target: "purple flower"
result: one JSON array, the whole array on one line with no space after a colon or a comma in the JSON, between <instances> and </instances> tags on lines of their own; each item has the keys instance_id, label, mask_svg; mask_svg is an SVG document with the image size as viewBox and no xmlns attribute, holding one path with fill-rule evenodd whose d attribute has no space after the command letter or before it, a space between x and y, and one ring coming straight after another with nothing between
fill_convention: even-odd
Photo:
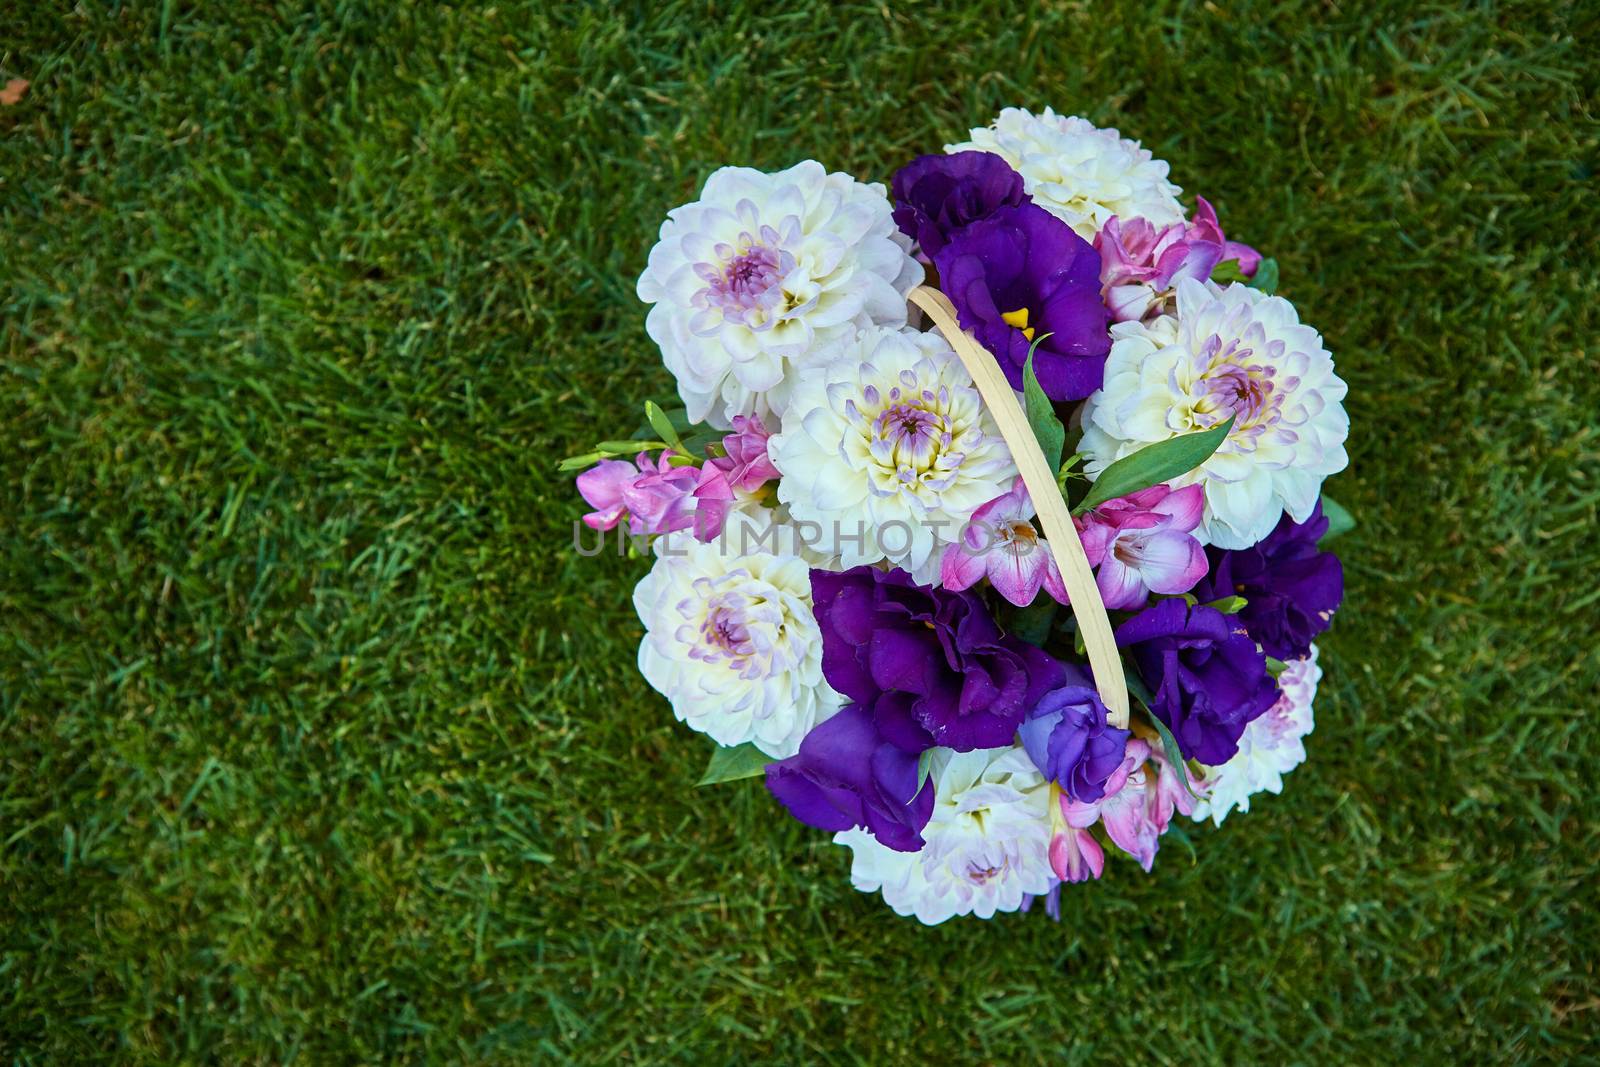
<instances>
[{"instance_id":1,"label":"purple flower","mask_svg":"<svg viewBox=\"0 0 1600 1067\"><path fill-rule=\"evenodd\" d=\"M917 586L906 572L861 566L842 573L812 570L814 611L823 637L823 675L836 690L870 711L877 732L902 749L913 754L935 745L962 751L1010 745L1027 710L1065 679L1061 664L1034 646L1001 632L976 594Z\"/></svg>"},{"instance_id":2,"label":"purple flower","mask_svg":"<svg viewBox=\"0 0 1600 1067\"><path fill-rule=\"evenodd\" d=\"M1197 484L1174 491L1163 483L1103 503L1082 519L1082 540L1089 562L1097 568L1097 585L1107 609L1122 610L1142 608L1151 592L1171 595L1188 591L1206 574L1206 553L1193 533L1202 518L1205 491Z\"/></svg>"},{"instance_id":3,"label":"purple flower","mask_svg":"<svg viewBox=\"0 0 1600 1067\"><path fill-rule=\"evenodd\" d=\"M883 740L869 712L860 705L850 705L812 729L802 740L797 755L767 766L766 787L798 820L817 829L837 832L862 826L886 847L904 852L917 852L925 844L920 833L931 816L935 793L930 780L917 790L917 756Z\"/></svg>"},{"instance_id":4,"label":"purple flower","mask_svg":"<svg viewBox=\"0 0 1600 1067\"><path fill-rule=\"evenodd\" d=\"M1267 669L1265 658L1234 617L1205 606L1191 607L1178 598L1160 601L1117 627L1116 642L1131 654L1139 674L1153 694L1150 710L1170 728L1184 757L1214 766L1225 762L1237 752L1239 738L1248 723L1269 709L1277 698L1277 686Z\"/></svg>"},{"instance_id":5,"label":"purple flower","mask_svg":"<svg viewBox=\"0 0 1600 1067\"><path fill-rule=\"evenodd\" d=\"M925 255L932 257L941 250L953 234L970 223L985 218L1001 207L1019 205L1026 202L1022 178L999 155L972 150L948 155L924 155L913 160L894 175L891 186L896 206L892 216L902 232L916 241Z\"/></svg>"},{"instance_id":6,"label":"purple flower","mask_svg":"<svg viewBox=\"0 0 1600 1067\"><path fill-rule=\"evenodd\" d=\"M1058 880L1051 887L1047 893L1043 894L1046 915L1051 919L1057 922L1061 922L1060 911L1060 894L1062 882ZM1021 905L1019 910L1024 913L1029 912L1036 896L1031 894L1023 894Z\"/></svg>"},{"instance_id":7,"label":"purple flower","mask_svg":"<svg viewBox=\"0 0 1600 1067\"><path fill-rule=\"evenodd\" d=\"M1031 203L1001 208L955 233L934 258L943 289L957 309L960 324L995 355L1010 384L1020 391L1028 349L1037 336L1043 339L1034 354L1034 369L1044 393L1053 400L1081 400L1100 386L1110 342L1107 310L1101 299L1099 254L1064 222L1038 206Z\"/></svg>"},{"instance_id":8,"label":"purple flower","mask_svg":"<svg viewBox=\"0 0 1600 1067\"><path fill-rule=\"evenodd\" d=\"M1074 800L1084 802L1098 801L1105 794L1106 782L1122 764L1130 732L1107 724L1107 710L1094 689L1082 684L1070 684L1046 694L1019 729L1019 739L1037 768Z\"/></svg>"},{"instance_id":9,"label":"purple flower","mask_svg":"<svg viewBox=\"0 0 1600 1067\"><path fill-rule=\"evenodd\" d=\"M1342 566L1336 555L1318 550L1317 543L1329 526L1318 502L1304 523L1295 523L1286 513L1271 534L1250 548L1239 550L1208 549L1212 572L1195 587L1194 593L1202 602L1237 595L1247 600L1239 615L1248 633L1271 656L1285 661L1308 656L1312 640L1328 628L1332 615L1342 600L1343 585Z\"/></svg>"}]
</instances>

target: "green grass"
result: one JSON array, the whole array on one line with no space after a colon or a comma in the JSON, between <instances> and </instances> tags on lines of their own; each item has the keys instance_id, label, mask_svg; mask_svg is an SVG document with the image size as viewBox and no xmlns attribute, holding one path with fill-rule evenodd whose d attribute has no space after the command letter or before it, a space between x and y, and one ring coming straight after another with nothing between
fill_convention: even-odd
<instances>
[{"instance_id":1,"label":"green grass","mask_svg":"<svg viewBox=\"0 0 1600 1067\"><path fill-rule=\"evenodd\" d=\"M1522 1062L1600 1057L1596 696L1600 696L1600 281L1600 17L1592 4L1118 2L925 6L803 3L495 4L84 3L0 10L0 76L34 83L0 130L0 1058L6 1062L1099 1063ZM1285 292L1323 333L1351 387L1352 467L1330 487L1363 524L1344 540L1348 603L1327 639L1312 758L1282 795L1164 855L1148 878L1127 861L1067 895L1060 927L1035 914L921 929L847 885L848 854L794 823L752 782L694 790L707 751L634 672L636 560L577 558L567 547L579 500L554 463L597 437L633 431L643 399L669 391L632 288L661 217L726 161L777 169L805 156L877 180L1011 103L1080 112L1145 140L1237 235L1279 258Z\"/></svg>"}]
</instances>

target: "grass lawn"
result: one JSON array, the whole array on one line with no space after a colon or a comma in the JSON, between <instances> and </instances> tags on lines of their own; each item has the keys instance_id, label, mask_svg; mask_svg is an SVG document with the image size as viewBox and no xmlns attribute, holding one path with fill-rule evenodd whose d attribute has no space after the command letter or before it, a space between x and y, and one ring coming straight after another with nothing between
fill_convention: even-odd
<instances>
[{"instance_id":1,"label":"grass lawn","mask_svg":"<svg viewBox=\"0 0 1600 1067\"><path fill-rule=\"evenodd\" d=\"M40 1L0 10L0 77L33 83L0 117L0 1055L4 1063L1236 1063L1523 1062L1600 1057L1600 824L1586 795L1600 776L1600 353L1600 11L1591 3L992 3L934 6L808 3L471 4ZM806 156L877 181L1011 104L1078 112L1144 140L1236 235L1279 259L1284 291L1322 332L1350 386L1352 467L1329 486L1362 524L1343 540L1348 603L1327 638L1312 758L1280 796L1166 851L1149 877L1128 860L1065 895L1061 926L1037 914L924 929L848 886L848 853L794 822L753 782L693 789L708 752L635 673L637 559L576 557L569 543L580 500L554 464L598 437L630 435L644 399L671 390L632 290L662 216L726 161L776 169Z\"/></svg>"}]
</instances>

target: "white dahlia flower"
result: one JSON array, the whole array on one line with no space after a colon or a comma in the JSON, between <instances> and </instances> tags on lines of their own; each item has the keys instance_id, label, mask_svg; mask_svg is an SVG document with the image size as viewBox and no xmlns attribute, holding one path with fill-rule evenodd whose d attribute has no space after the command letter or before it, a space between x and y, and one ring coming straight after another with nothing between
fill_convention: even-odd
<instances>
[{"instance_id":1,"label":"white dahlia flower","mask_svg":"<svg viewBox=\"0 0 1600 1067\"><path fill-rule=\"evenodd\" d=\"M1250 796L1263 791L1280 794L1283 776L1306 760L1303 738L1314 729L1313 703L1322 672L1317 665L1317 648L1313 644L1308 657L1289 662L1279 677L1280 696L1274 706L1247 726L1240 740L1237 754L1221 766L1209 768L1203 780L1204 790L1191 815L1196 822L1209 818L1219 827L1232 809L1248 813Z\"/></svg>"},{"instance_id":2,"label":"white dahlia flower","mask_svg":"<svg viewBox=\"0 0 1600 1067\"><path fill-rule=\"evenodd\" d=\"M1347 389L1315 329L1300 323L1292 303L1237 283L1225 287L1185 279L1177 287L1176 316L1115 324L1102 388L1086 399L1080 449L1090 457L1085 469L1092 479L1116 460L1155 443L1215 426L1234 416L1236 420L1225 442L1199 468L1171 482L1173 488L1200 483L1205 490L1205 509L1198 537L1221 548L1244 549L1267 537L1286 510L1296 522L1304 522L1317 501L1323 479L1345 468L1348 418L1342 404Z\"/></svg>"},{"instance_id":3,"label":"white dahlia flower","mask_svg":"<svg viewBox=\"0 0 1600 1067\"><path fill-rule=\"evenodd\" d=\"M947 153L976 150L998 154L1023 176L1025 190L1034 201L1064 220L1084 239L1091 240L1110 217L1144 217L1158 228L1184 220L1184 211L1176 197L1182 190L1167 180L1168 164L1155 158L1136 141L1122 138L1116 129L1100 129L1081 117L1056 115L1049 107L1039 116L1018 108L1005 108L991 126L971 129L969 142L944 146Z\"/></svg>"},{"instance_id":4,"label":"white dahlia flower","mask_svg":"<svg viewBox=\"0 0 1600 1067\"><path fill-rule=\"evenodd\" d=\"M903 325L906 320L906 294L923 279L923 268L908 254L912 243L897 230L883 185L863 183L809 160L773 175L742 167L723 167L709 177L698 201L670 211L637 285L638 297L653 305L647 317L647 333L661 346L666 366L675 376L690 419L728 428L734 415L782 413L786 378L822 344L870 324Z\"/></svg>"},{"instance_id":5,"label":"white dahlia flower","mask_svg":"<svg viewBox=\"0 0 1600 1067\"><path fill-rule=\"evenodd\" d=\"M1050 786L1020 747L958 753L942 748L933 750L932 776L936 795L934 811L923 833L926 843L919 853L898 852L885 847L863 829L836 833L834 840L853 849L851 881L860 892L879 892L898 915L915 917L928 926L938 924L954 916L972 914L984 919L1020 908L1024 895L1043 895L1056 882L1048 859Z\"/></svg>"},{"instance_id":6,"label":"white dahlia flower","mask_svg":"<svg viewBox=\"0 0 1600 1067\"><path fill-rule=\"evenodd\" d=\"M668 698L678 719L726 747L751 742L775 759L793 756L806 732L839 709L843 699L825 682L821 668L821 636L812 611L809 567L790 528L775 524L765 509L732 512L719 539L701 544L685 529L656 540L657 560L634 591L634 606L647 631L639 651L639 670L653 687Z\"/></svg>"},{"instance_id":7,"label":"white dahlia flower","mask_svg":"<svg viewBox=\"0 0 1600 1067\"><path fill-rule=\"evenodd\" d=\"M818 356L828 361L798 374L780 429L769 441L772 460L782 474L777 493L796 521L816 524L818 549L838 558L843 569L887 559L925 582L934 580L941 555L935 548L956 541L964 524L981 505L1007 492L1017 472L1013 460L967 371L944 339L936 334L871 326Z\"/></svg>"}]
</instances>

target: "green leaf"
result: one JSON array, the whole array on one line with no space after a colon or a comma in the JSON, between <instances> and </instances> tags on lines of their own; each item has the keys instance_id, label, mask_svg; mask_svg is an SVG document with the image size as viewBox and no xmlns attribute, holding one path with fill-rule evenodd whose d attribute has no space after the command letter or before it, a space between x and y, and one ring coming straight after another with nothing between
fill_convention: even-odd
<instances>
[{"instance_id":1,"label":"green leaf","mask_svg":"<svg viewBox=\"0 0 1600 1067\"><path fill-rule=\"evenodd\" d=\"M593 451L588 453L565 458L558 465L558 471L566 472L585 468L604 458L606 454L598 451Z\"/></svg>"},{"instance_id":2,"label":"green leaf","mask_svg":"<svg viewBox=\"0 0 1600 1067\"><path fill-rule=\"evenodd\" d=\"M664 412L671 424L681 435L696 425L689 420L686 408L680 403L676 403L674 398L651 401ZM655 431L653 425L648 419L635 430L634 437L643 437Z\"/></svg>"},{"instance_id":3,"label":"green leaf","mask_svg":"<svg viewBox=\"0 0 1600 1067\"><path fill-rule=\"evenodd\" d=\"M1270 674L1275 678L1282 674L1288 665L1285 662L1277 658L1268 656L1265 661Z\"/></svg>"},{"instance_id":4,"label":"green leaf","mask_svg":"<svg viewBox=\"0 0 1600 1067\"><path fill-rule=\"evenodd\" d=\"M935 748L926 749L919 755L917 767L917 784L912 798L913 802L931 775L931 766Z\"/></svg>"},{"instance_id":5,"label":"green leaf","mask_svg":"<svg viewBox=\"0 0 1600 1067\"><path fill-rule=\"evenodd\" d=\"M1075 450L1061 463L1056 479L1058 488L1065 494L1066 490L1066 484L1069 479L1078 479L1087 481L1087 476L1076 468L1088 458L1082 453Z\"/></svg>"},{"instance_id":6,"label":"green leaf","mask_svg":"<svg viewBox=\"0 0 1600 1067\"><path fill-rule=\"evenodd\" d=\"M1136 671L1128 668L1126 664L1124 666L1125 682L1130 694L1140 701L1147 709L1153 700L1153 695Z\"/></svg>"},{"instance_id":7,"label":"green leaf","mask_svg":"<svg viewBox=\"0 0 1600 1067\"><path fill-rule=\"evenodd\" d=\"M1035 339L1029 351L1024 368L1024 389L1025 409L1030 427L1039 443L1050 470L1054 473L1060 467L1065 438L1065 428L1056 414L1052 403L1044 393L1035 375L1032 362L1034 351L1048 334Z\"/></svg>"},{"instance_id":8,"label":"green leaf","mask_svg":"<svg viewBox=\"0 0 1600 1067\"><path fill-rule=\"evenodd\" d=\"M700 458L704 456L708 447L714 444L719 444L728 432L706 428L699 431L681 441L681 448L684 454Z\"/></svg>"},{"instance_id":9,"label":"green leaf","mask_svg":"<svg viewBox=\"0 0 1600 1067\"><path fill-rule=\"evenodd\" d=\"M1219 262L1213 270L1210 280L1224 286L1234 282L1244 282L1249 281L1241 269L1238 260L1230 259Z\"/></svg>"},{"instance_id":10,"label":"green leaf","mask_svg":"<svg viewBox=\"0 0 1600 1067\"><path fill-rule=\"evenodd\" d=\"M1082 514L1099 504L1184 475L1198 467L1208 459L1224 441L1234 422L1231 416L1225 423L1207 430L1178 436L1148 446L1118 460L1103 470L1086 495L1073 509L1073 514Z\"/></svg>"},{"instance_id":11,"label":"green leaf","mask_svg":"<svg viewBox=\"0 0 1600 1067\"><path fill-rule=\"evenodd\" d=\"M592 451L562 460L558 465L558 470L563 472L585 468L600 460L621 456L632 457L642 451L657 451L668 447L664 442L649 440L608 440L597 443Z\"/></svg>"},{"instance_id":12,"label":"green leaf","mask_svg":"<svg viewBox=\"0 0 1600 1067\"><path fill-rule=\"evenodd\" d=\"M1356 521L1350 512L1331 498L1324 494L1321 499L1323 513L1329 521L1328 529L1320 540L1319 545L1348 532L1356 526Z\"/></svg>"},{"instance_id":13,"label":"green leaf","mask_svg":"<svg viewBox=\"0 0 1600 1067\"><path fill-rule=\"evenodd\" d=\"M681 441L677 430L674 426L672 421L664 411L652 401L646 401L645 405L647 417L651 425L660 438L675 450L682 452Z\"/></svg>"},{"instance_id":14,"label":"green leaf","mask_svg":"<svg viewBox=\"0 0 1600 1067\"><path fill-rule=\"evenodd\" d=\"M777 762L750 742L733 747L718 746L713 752L707 767L696 786L703 786L764 775L767 764Z\"/></svg>"},{"instance_id":15,"label":"green leaf","mask_svg":"<svg viewBox=\"0 0 1600 1067\"><path fill-rule=\"evenodd\" d=\"M1201 606L1212 608L1224 614L1236 614L1248 605L1247 599L1241 596L1234 595L1218 599L1207 603Z\"/></svg>"},{"instance_id":16,"label":"green leaf","mask_svg":"<svg viewBox=\"0 0 1600 1067\"><path fill-rule=\"evenodd\" d=\"M1200 798L1189 784L1188 771L1176 741L1166 724L1152 712L1150 719L1161 738L1165 755L1168 761L1176 770L1180 783L1189 796L1197 800Z\"/></svg>"},{"instance_id":17,"label":"green leaf","mask_svg":"<svg viewBox=\"0 0 1600 1067\"><path fill-rule=\"evenodd\" d=\"M1148 716L1161 738L1165 755L1170 763L1177 769L1180 782L1187 793L1196 799L1200 799L1189 784L1187 768L1175 739L1166 725L1150 708L1153 698L1152 693L1135 671L1129 669L1125 666L1125 680L1130 693L1141 703L1149 714Z\"/></svg>"},{"instance_id":18,"label":"green leaf","mask_svg":"<svg viewBox=\"0 0 1600 1067\"><path fill-rule=\"evenodd\" d=\"M1259 290L1269 295L1274 294L1279 284L1279 268L1275 259L1268 257L1261 261L1254 276L1249 283L1249 287Z\"/></svg>"},{"instance_id":19,"label":"green leaf","mask_svg":"<svg viewBox=\"0 0 1600 1067\"><path fill-rule=\"evenodd\" d=\"M1011 610L1009 622L1009 633L1036 647L1042 647L1050 632L1057 608L1057 602L1046 593L1041 593L1031 605Z\"/></svg>"},{"instance_id":20,"label":"green leaf","mask_svg":"<svg viewBox=\"0 0 1600 1067\"><path fill-rule=\"evenodd\" d=\"M633 455L641 451L649 451L658 450L668 447L665 443L659 441L645 440L611 440L598 443L595 447L600 452L615 455Z\"/></svg>"}]
</instances>

